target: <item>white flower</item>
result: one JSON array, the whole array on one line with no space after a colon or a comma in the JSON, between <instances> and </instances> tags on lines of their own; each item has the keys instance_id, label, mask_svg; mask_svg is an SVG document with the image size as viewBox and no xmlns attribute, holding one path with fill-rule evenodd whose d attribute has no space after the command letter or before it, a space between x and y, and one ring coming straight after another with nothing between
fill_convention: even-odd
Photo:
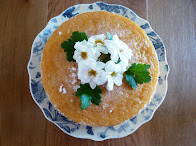
<instances>
[{"instance_id":1,"label":"white flower","mask_svg":"<svg viewBox=\"0 0 196 146\"><path fill-rule=\"evenodd\" d=\"M130 60L132 56L132 52L130 48L129 48L127 44L120 40L119 39L117 35L115 34L112 39L113 40L106 40L104 41L105 45L108 49L108 50L111 55L111 60L114 60L112 61L117 62L119 58L119 56L121 60L128 59Z\"/></svg>"},{"instance_id":2,"label":"white flower","mask_svg":"<svg viewBox=\"0 0 196 146\"><path fill-rule=\"evenodd\" d=\"M97 50L98 51L104 54L108 54L108 49L105 47L104 42L104 41L106 37L104 34L99 35L91 36L88 40L88 42L92 43L93 45Z\"/></svg>"},{"instance_id":3,"label":"white flower","mask_svg":"<svg viewBox=\"0 0 196 146\"><path fill-rule=\"evenodd\" d=\"M78 63L82 60L87 60L91 58L91 59L95 60L99 59L98 58L101 54L101 53L94 49L93 50L93 45L87 41L85 40L81 41L83 42L76 42L76 44L74 46L75 50L76 49L74 53L73 57L76 61Z\"/></svg>"},{"instance_id":4,"label":"white flower","mask_svg":"<svg viewBox=\"0 0 196 146\"><path fill-rule=\"evenodd\" d=\"M116 84L118 86L122 85L123 73L123 72L119 64L116 64L112 61L108 61L105 66L105 71L107 72L103 72L102 75L102 80L105 82L109 81L108 82L106 87L108 91L112 91L113 89L114 84Z\"/></svg>"},{"instance_id":5,"label":"white flower","mask_svg":"<svg viewBox=\"0 0 196 146\"><path fill-rule=\"evenodd\" d=\"M95 60L89 59L90 60L81 61L79 62L78 67L78 79L80 79L82 84L89 83L91 88L93 89L97 86L95 85L103 85L105 82L101 79L101 75L102 75L104 71L103 69L105 66L105 64L101 62L96 62Z\"/></svg>"}]
</instances>

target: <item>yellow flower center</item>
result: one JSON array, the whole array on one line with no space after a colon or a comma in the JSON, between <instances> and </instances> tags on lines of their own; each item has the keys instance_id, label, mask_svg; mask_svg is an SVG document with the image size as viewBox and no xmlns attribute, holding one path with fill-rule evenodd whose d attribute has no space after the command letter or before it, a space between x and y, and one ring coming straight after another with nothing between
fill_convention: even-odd
<instances>
[{"instance_id":1,"label":"yellow flower center","mask_svg":"<svg viewBox=\"0 0 196 146\"><path fill-rule=\"evenodd\" d=\"M96 40L95 43L97 46L97 43L101 43L103 46L104 42L101 40Z\"/></svg>"},{"instance_id":2,"label":"yellow flower center","mask_svg":"<svg viewBox=\"0 0 196 146\"><path fill-rule=\"evenodd\" d=\"M114 71L111 75L112 77L116 76L116 73Z\"/></svg>"},{"instance_id":3,"label":"yellow flower center","mask_svg":"<svg viewBox=\"0 0 196 146\"><path fill-rule=\"evenodd\" d=\"M124 50L122 49L120 49L120 53L124 52Z\"/></svg>"},{"instance_id":4,"label":"yellow flower center","mask_svg":"<svg viewBox=\"0 0 196 146\"><path fill-rule=\"evenodd\" d=\"M88 58L87 57L87 52L81 52L81 57L84 59Z\"/></svg>"},{"instance_id":5,"label":"yellow flower center","mask_svg":"<svg viewBox=\"0 0 196 146\"><path fill-rule=\"evenodd\" d=\"M96 77L97 73L95 70L92 69L88 72L90 76L92 76Z\"/></svg>"}]
</instances>

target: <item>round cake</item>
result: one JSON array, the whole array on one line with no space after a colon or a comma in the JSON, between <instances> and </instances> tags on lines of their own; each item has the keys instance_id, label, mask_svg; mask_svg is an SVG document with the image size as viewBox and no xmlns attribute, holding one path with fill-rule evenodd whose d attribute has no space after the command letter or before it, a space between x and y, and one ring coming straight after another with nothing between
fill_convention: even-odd
<instances>
[{"instance_id":1,"label":"round cake","mask_svg":"<svg viewBox=\"0 0 196 146\"><path fill-rule=\"evenodd\" d=\"M58 111L71 120L77 123L92 126L113 126L119 124L124 121L132 118L140 112L146 105L150 101L151 97L155 91L158 79L159 68L158 59L153 45L144 31L134 22L122 16L112 13L104 11L97 11L95 12L88 12L73 17L64 23L57 29L53 33L45 45L42 56L41 67L41 75L42 81L45 91L52 103ZM100 34L106 34L108 32L112 35L117 34L120 39L127 44L132 51L132 57L128 64L136 63L149 64L152 66L147 70L150 72L151 80L150 82L142 84L138 84L136 89L132 89L124 78L121 86L114 85L114 89L112 91L108 91L105 84L100 86L102 90L100 105L91 104L87 109L81 111L81 103L80 98L75 96L76 91L80 84L77 74L78 66L76 62L71 62L67 61L66 52L61 48L61 44L71 38L73 31L85 32L88 37Z\"/></svg>"}]
</instances>

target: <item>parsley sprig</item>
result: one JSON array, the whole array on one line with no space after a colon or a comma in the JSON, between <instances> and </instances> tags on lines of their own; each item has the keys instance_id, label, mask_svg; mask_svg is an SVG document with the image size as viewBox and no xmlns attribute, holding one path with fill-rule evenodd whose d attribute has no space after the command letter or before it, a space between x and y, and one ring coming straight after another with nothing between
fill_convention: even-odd
<instances>
[{"instance_id":1,"label":"parsley sprig","mask_svg":"<svg viewBox=\"0 0 196 146\"><path fill-rule=\"evenodd\" d=\"M133 89L136 89L138 83L141 84L146 83L151 81L151 77L149 72L146 70L149 69L151 65L141 64L137 64L136 66L136 63L133 63L128 69L125 73L126 80Z\"/></svg>"},{"instance_id":2,"label":"parsley sprig","mask_svg":"<svg viewBox=\"0 0 196 146\"><path fill-rule=\"evenodd\" d=\"M69 62L73 61L74 63L75 59L74 61L73 57L75 49L74 46L76 42L80 42L84 40L88 40L88 39L87 35L83 32L74 31L72 34L71 39L67 39L69 40L63 42L61 45L61 46L64 50L64 52L67 52L67 59Z\"/></svg>"},{"instance_id":3,"label":"parsley sprig","mask_svg":"<svg viewBox=\"0 0 196 146\"><path fill-rule=\"evenodd\" d=\"M80 84L80 88L77 89L76 96L79 97L80 97L81 105L81 109L83 110L87 108L89 105L90 107L90 102L92 102L94 104L99 105L101 101L101 95L99 95L103 92L102 91L99 87L100 86L96 86L96 88L95 89L91 89L91 88L89 84Z\"/></svg>"}]
</instances>

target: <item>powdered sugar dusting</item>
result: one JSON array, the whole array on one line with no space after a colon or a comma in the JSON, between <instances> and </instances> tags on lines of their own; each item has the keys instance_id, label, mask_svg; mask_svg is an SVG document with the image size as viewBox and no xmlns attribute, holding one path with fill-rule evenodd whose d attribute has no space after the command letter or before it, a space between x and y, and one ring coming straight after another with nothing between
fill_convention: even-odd
<instances>
[{"instance_id":1,"label":"powdered sugar dusting","mask_svg":"<svg viewBox=\"0 0 196 146\"><path fill-rule=\"evenodd\" d=\"M85 125L89 125L83 121L80 121L79 123ZM85 110L84 109L84 111L85 111Z\"/></svg>"},{"instance_id":2,"label":"powdered sugar dusting","mask_svg":"<svg viewBox=\"0 0 196 146\"><path fill-rule=\"evenodd\" d=\"M59 92L63 92L62 91L63 84L62 84L59 89Z\"/></svg>"},{"instance_id":3,"label":"powdered sugar dusting","mask_svg":"<svg viewBox=\"0 0 196 146\"><path fill-rule=\"evenodd\" d=\"M75 85L74 87L73 85L73 88L76 92L77 90L80 86L79 85Z\"/></svg>"},{"instance_id":4,"label":"powdered sugar dusting","mask_svg":"<svg viewBox=\"0 0 196 146\"><path fill-rule=\"evenodd\" d=\"M123 91L122 92L120 89L119 94L123 95L124 94Z\"/></svg>"},{"instance_id":5,"label":"powdered sugar dusting","mask_svg":"<svg viewBox=\"0 0 196 146\"><path fill-rule=\"evenodd\" d=\"M137 100L140 105L142 102L139 98L134 99Z\"/></svg>"},{"instance_id":6,"label":"powdered sugar dusting","mask_svg":"<svg viewBox=\"0 0 196 146\"><path fill-rule=\"evenodd\" d=\"M76 71L76 69L77 68L73 67L72 66L71 71Z\"/></svg>"},{"instance_id":7,"label":"powdered sugar dusting","mask_svg":"<svg viewBox=\"0 0 196 146\"><path fill-rule=\"evenodd\" d=\"M66 94L67 92L65 88L63 88L63 93Z\"/></svg>"},{"instance_id":8,"label":"powdered sugar dusting","mask_svg":"<svg viewBox=\"0 0 196 146\"><path fill-rule=\"evenodd\" d=\"M76 83L75 77L72 82L71 81L72 85Z\"/></svg>"},{"instance_id":9,"label":"powdered sugar dusting","mask_svg":"<svg viewBox=\"0 0 196 146\"><path fill-rule=\"evenodd\" d=\"M70 75L69 76L73 79L68 81L74 86L71 87L75 90L73 91L77 91L77 90L80 86L79 85L75 85L77 82L77 69L75 67L71 67L70 69L69 67L70 73ZM72 102L72 101L71 100L71 102Z\"/></svg>"},{"instance_id":10,"label":"powdered sugar dusting","mask_svg":"<svg viewBox=\"0 0 196 146\"><path fill-rule=\"evenodd\" d=\"M71 73L70 76L73 80L72 79L71 83L73 86L76 82L77 73L76 75L76 69L77 68L73 67L70 69Z\"/></svg>"},{"instance_id":11,"label":"powdered sugar dusting","mask_svg":"<svg viewBox=\"0 0 196 146\"><path fill-rule=\"evenodd\" d=\"M70 77L75 78L76 77L76 73L72 73L70 76Z\"/></svg>"},{"instance_id":12,"label":"powdered sugar dusting","mask_svg":"<svg viewBox=\"0 0 196 146\"><path fill-rule=\"evenodd\" d=\"M106 105L103 105L103 109L106 109Z\"/></svg>"},{"instance_id":13,"label":"powdered sugar dusting","mask_svg":"<svg viewBox=\"0 0 196 146\"><path fill-rule=\"evenodd\" d=\"M65 85L62 84L59 88L59 92L63 92L63 94L66 94L67 92L65 88L66 87L62 87Z\"/></svg>"}]
</instances>

